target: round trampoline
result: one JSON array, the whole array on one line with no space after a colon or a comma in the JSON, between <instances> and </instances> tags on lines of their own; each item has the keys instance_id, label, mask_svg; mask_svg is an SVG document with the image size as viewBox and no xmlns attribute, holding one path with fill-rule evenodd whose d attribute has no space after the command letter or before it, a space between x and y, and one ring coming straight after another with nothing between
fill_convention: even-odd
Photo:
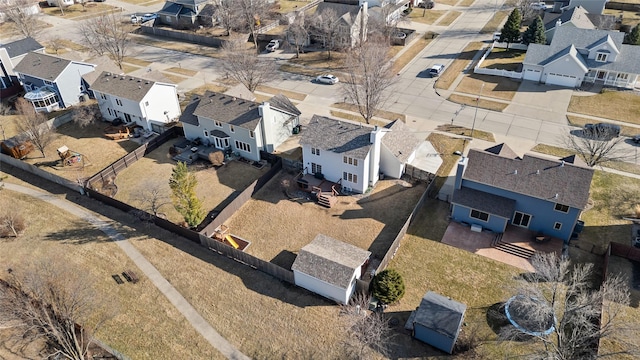
<instances>
[{"instance_id":1,"label":"round trampoline","mask_svg":"<svg viewBox=\"0 0 640 360\"><path fill-rule=\"evenodd\" d=\"M545 336L551 334L555 329L554 325L556 320L555 315L552 308L542 300L536 298L523 295L515 295L508 300L505 305L505 314L510 323L520 331L531 336ZM535 313L530 308L537 307L542 310Z\"/></svg>"}]
</instances>

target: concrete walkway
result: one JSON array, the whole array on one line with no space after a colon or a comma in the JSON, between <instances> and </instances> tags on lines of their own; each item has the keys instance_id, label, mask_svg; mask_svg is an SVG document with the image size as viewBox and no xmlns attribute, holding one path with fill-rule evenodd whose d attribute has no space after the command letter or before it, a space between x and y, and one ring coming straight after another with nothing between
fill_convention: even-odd
<instances>
[{"instance_id":1,"label":"concrete walkway","mask_svg":"<svg viewBox=\"0 0 640 360\"><path fill-rule=\"evenodd\" d=\"M134 246L111 226L109 222L101 219L94 213L49 193L47 193L11 183L4 183L4 188L28 195L51 204L72 214L88 222L111 238L166 297L187 320L208 342L228 359L249 359L219 334L197 311L160 273Z\"/></svg>"}]
</instances>

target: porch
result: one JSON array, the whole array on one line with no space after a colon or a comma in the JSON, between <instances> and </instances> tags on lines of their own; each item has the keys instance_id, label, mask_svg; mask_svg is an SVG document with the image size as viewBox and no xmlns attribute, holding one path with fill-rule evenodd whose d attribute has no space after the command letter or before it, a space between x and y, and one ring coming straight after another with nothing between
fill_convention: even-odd
<instances>
[{"instance_id":1,"label":"porch","mask_svg":"<svg viewBox=\"0 0 640 360\"><path fill-rule=\"evenodd\" d=\"M37 113L38 112L49 112L60 109L58 94L53 89L47 86L44 86L29 92L24 95L24 98L32 103Z\"/></svg>"},{"instance_id":2,"label":"porch","mask_svg":"<svg viewBox=\"0 0 640 360\"><path fill-rule=\"evenodd\" d=\"M451 221L441 241L441 242L488 258L514 266L527 271L534 271L529 259L537 252L554 252L561 254L563 246L563 241L556 238L545 238L540 241L536 240L537 233L524 228L508 225L505 232L501 234L488 231L474 232L470 226Z\"/></svg>"},{"instance_id":3,"label":"porch","mask_svg":"<svg viewBox=\"0 0 640 360\"><path fill-rule=\"evenodd\" d=\"M304 174L300 173L295 179L299 189L314 194L317 198L318 204L331 208L337 201L337 197L340 193L341 187L340 182L336 183L316 176L311 174Z\"/></svg>"},{"instance_id":4,"label":"porch","mask_svg":"<svg viewBox=\"0 0 640 360\"><path fill-rule=\"evenodd\" d=\"M582 83L599 83L605 86L609 86L627 88L633 88L640 79L639 79L637 74L626 73L613 71L599 70L590 70L585 76Z\"/></svg>"}]
</instances>

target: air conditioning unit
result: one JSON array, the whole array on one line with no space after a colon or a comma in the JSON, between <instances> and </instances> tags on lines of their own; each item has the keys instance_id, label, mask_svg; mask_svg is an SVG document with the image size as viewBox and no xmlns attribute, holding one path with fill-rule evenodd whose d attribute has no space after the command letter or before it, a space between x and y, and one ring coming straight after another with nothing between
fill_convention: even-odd
<instances>
[{"instance_id":1,"label":"air conditioning unit","mask_svg":"<svg viewBox=\"0 0 640 360\"><path fill-rule=\"evenodd\" d=\"M483 229L481 225L473 224L471 226L471 231L481 233Z\"/></svg>"}]
</instances>

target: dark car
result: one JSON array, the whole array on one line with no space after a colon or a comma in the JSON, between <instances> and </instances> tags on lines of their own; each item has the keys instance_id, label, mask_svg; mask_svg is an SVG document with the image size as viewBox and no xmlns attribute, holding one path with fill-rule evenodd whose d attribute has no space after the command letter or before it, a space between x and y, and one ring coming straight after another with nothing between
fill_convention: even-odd
<instances>
[{"instance_id":1,"label":"dark car","mask_svg":"<svg viewBox=\"0 0 640 360\"><path fill-rule=\"evenodd\" d=\"M434 1L429 0L425 0L418 4L418 7L421 8L431 9L434 7L435 3Z\"/></svg>"},{"instance_id":2,"label":"dark car","mask_svg":"<svg viewBox=\"0 0 640 360\"><path fill-rule=\"evenodd\" d=\"M592 138L596 140L610 140L616 137L619 137L621 129L618 125L606 123L599 123L595 124L586 124L583 131L585 136Z\"/></svg>"},{"instance_id":3,"label":"dark car","mask_svg":"<svg viewBox=\"0 0 640 360\"><path fill-rule=\"evenodd\" d=\"M636 144L640 144L640 133L639 135L635 135L631 140Z\"/></svg>"}]
</instances>

